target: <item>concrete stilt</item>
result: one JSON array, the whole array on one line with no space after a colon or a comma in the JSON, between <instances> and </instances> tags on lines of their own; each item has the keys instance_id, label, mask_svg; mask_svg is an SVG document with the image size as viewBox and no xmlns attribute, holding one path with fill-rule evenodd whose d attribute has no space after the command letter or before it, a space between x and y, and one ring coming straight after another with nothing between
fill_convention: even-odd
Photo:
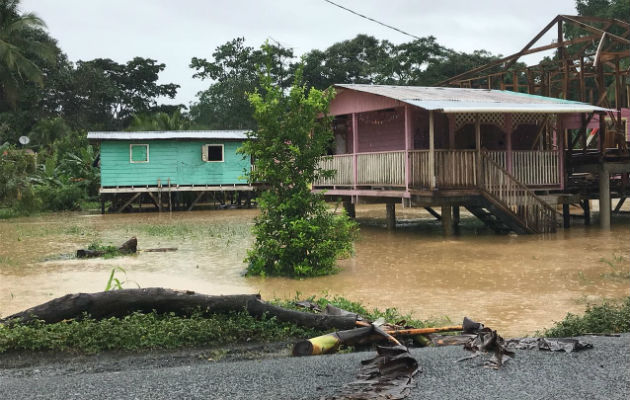
<instances>
[{"instance_id":1,"label":"concrete stilt","mask_svg":"<svg viewBox=\"0 0 630 400\"><path fill-rule=\"evenodd\" d=\"M396 203L386 203L386 217L387 229L390 230L395 230L396 226L395 204Z\"/></svg>"},{"instance_id":2,"label":"concrete stilt","mask_svg":"<svg viewBox=\"0 0 630 400\"><path fill-rule=\"evenodd\" d=\"M356 218L356 214L355 205L350 199L343 201L343 206L348 217L352 218L352 219Z\"/></svg>"},{"instance_id":3,"label":"concrete stilt","mask_svg":"<svg viewBox=\"0 0 630 400\"><path fill-rule=\"evenodd\" d=\"M610 187L609 172L605 168L601 168L599 176L599 198L600 220L600 227L603 229L610 229L611 221L611 210Z\"/></svg>"},{"instance_id":4,"label":"concrete stilt","mask_svg":"<svg viewBox=\"0 0 630 400\"><path fill-rule=\"evenodd\" d=\"M451 236L453 233L452 207L449 205L444 205L446 206L442 206L442 214L441 214L444 233L447 236Z\"/></svg>"}]
</instances>

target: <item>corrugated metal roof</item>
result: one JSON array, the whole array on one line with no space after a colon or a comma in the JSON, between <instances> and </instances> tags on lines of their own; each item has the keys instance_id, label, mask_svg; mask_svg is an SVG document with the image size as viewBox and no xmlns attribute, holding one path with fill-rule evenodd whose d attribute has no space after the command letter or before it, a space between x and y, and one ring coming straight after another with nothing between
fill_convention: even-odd
<instances>
[{"instance_id":1,"label":"corrugated metal roof","mask_svg":"<svg viewBox=\"0 0 630 400\"><path fill-rule=\"evenodd\" d=\"M530 112L543 113L569 113L610 111L607 109L580 102L520 93L500 90L457 88L377 85L349 84L338 84L334 87L354 90L373 94L390 98L428 110L438 110L446 113L469 112L513 112L526 113Z\"/></svg>"},{"instance_id":2,"label":"corrugated metal roof","mask_svg":"<svg viewBox=\"0 0 630 400\"><path fill-rule=\"evenodd\" d=\"M112 131L88 132L87 138L90 140L165 140L188 139L204 139L227 140L243 140L247 139L246 130L195 130L193 131L136 131L132 132L116 131Z\"/></svg>"}]
</instances>

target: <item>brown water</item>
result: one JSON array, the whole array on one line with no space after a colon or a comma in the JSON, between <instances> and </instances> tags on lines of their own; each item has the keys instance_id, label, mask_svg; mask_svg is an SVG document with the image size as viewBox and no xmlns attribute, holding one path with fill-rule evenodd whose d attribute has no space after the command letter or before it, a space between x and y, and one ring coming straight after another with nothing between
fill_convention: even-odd
<instances>
[{"instance_id":1,"label":"brown water","mask_svg":"<svg viewBox=\"0 0 630 400\"><path fill-rule=\"evenodd\" d=\"M240 276L245 267L242 261L252 240L249 230L257 210L200 211L191 213L90 215L73 213L0 221L0 313L5 316L67 293L103 290L112 268L119 266L126 270L126 276L118 272L117 277L127 279L124 287L158 286L193 290L210 294L261 293L264 298L318 295L339 295L379 308L395 307L420 319L448 317L457 323L465 315L484 322L506 336L530 334L563 318L567 312L582 313L587 302L596 303L605 298L619 298L630 293L630 280L612 276L613 268L602 260L619 256L623 261L613 263L618 272L629 270L630 224L628 219L618 219L610 232L579 226L548 236L498 236L484 231L474 219L465 219L461 235L448 239L443 237L438 225L425 212L417 210L397 210L399 218L421 223L406 225L395 232L389 232L379 225L385 213L383 206L360 206L356 211L363 224L354 257L340 262L341 272L333 276L304 280L247 278ZM70 259L66 256L94 241L118 245L134 234L138 238L139 248L178 247L178 251L170 253L141 253L136 256L85 260Z\"/></svg>"}]
</instances>

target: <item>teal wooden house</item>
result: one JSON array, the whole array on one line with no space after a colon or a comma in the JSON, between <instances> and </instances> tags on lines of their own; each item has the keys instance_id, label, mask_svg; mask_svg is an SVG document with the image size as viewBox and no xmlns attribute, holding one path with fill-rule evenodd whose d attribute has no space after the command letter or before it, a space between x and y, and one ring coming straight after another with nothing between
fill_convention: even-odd
<instances>
[{"instance_id":1,"label":"teal wooden house","mask_svg":"<svg viewBox=\"0 0 630 400\"><path fill-rule=\"evenodd\" d=\"M143 194L161 210L164 198L168 197L170 205L171 193L188 192L198 192L198 202L205 192L230 191L250 191L254 189L247 183L245 176L251 167L251 158L237 152L238 148L247 140L246 131L228 130L230 131L154 131L132 132L88 132L88 138L91 143L100 144L101 198L114 194L117 200L124 199L115 208L126 209L137 200L142 200Z\"/></svg>"}]
</instances>

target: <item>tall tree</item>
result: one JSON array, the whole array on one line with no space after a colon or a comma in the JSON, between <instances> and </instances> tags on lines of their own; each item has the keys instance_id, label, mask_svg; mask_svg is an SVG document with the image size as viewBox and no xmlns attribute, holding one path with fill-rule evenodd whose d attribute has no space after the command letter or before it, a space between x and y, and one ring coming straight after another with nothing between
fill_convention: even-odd
<instances>
[{"instance_id":1,"label":"tall tree","mask_svg":"<svg viewBox=\"0 0 630 400\"><path fill-rule=\"evenodd\" d=\"M270 65L265 65L263 51L245 45L245 38L237 38L217 47L210 60L195 57L191 60L190 67L196 71L192 77L211 81L210 87L206 90L198 93L198 102L191 106L190 113L196 123L213 129L243 129L255 127L255 121L252 116L253 109L247 99L247 94L252 93L259 87L258 80L259 68L270 76L273 82L281 87L285 88L291 83L291 77L288 61L293 58L293 51L278 45L268 45L270 53Z\"/></svg>"},{"instance_id":2,"label":"tall tree","mask_svg":"<svg viewBox=\"0 0 630 400\"><path fill-rule=\"evenodd\" d=\"M34 82L43 87L43 76L42 71L34 60L32 56L50 60L55 58L54 49L48 43L40 41L31 33L45 27L44 22L33 13L20 13L18 0L0 0L0 96L10 107L15 108L20 86L25 82Z\"/></svg>"}]
</instances>

